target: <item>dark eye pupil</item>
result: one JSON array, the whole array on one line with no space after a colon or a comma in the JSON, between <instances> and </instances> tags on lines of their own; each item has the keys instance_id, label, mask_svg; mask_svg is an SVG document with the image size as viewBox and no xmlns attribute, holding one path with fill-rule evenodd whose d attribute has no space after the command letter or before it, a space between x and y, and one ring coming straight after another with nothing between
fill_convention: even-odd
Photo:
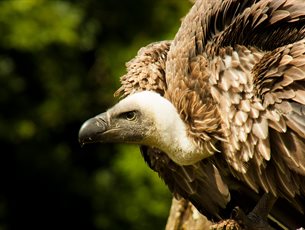
<instances>
[{"instance_id":1,"label":"dark eye pupil","mask_svg":"<svg viewBox=\"0 0 305 230\"><path fill-rule=\"evenodd\" d=\"M133 112L127 112L126 115L126 119L131 120L133 120L135 117L135 112L131 111Z\"/></svg>"}]
</instances>

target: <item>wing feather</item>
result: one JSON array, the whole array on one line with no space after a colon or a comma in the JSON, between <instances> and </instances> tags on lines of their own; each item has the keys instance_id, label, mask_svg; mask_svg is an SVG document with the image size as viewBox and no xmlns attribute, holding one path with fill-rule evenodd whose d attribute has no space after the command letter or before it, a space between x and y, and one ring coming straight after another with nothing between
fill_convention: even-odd
<instances>
[{"instance_id":1,"label":"wing feather","mask_svg":"<svg viewBox=\"0 0 305 230\"><path fill-rule=\"evenodd\" d=\"M160 42L152 43L140 49L135 57L126 64L127 68L127 73L121 77L121 87L115 92L114 96L120 96L125 97L131 94L139 91L148 90L154 91L162 95L163 95L167 87L166 83L165 74L165 64L167 56L167 53L171 44L171 41L162 41Z\"/></svg>"},{"instance_id":2,"label":"wing feather","mask_svg":"<svg viewBox=\"0 0 305 230\"><path fill-rule=\"evenodd\" d=\"M264 75L257 75L256 81L257 85L257 92L265 92L258 95L264 100L271 94L280 100L265 103L265 106L271 110L278 111L278 113L282 114L280 119L283 129L274 127L275 122L270 122L269 127L278 132L272 131L271 140L274 144L273 145L281 155L289 168L302 175L304 175L305 155L304 146L305 130L305 100L300 96L305 94L304 86L305 84L305 40L302 40L296 43L282 47L271 53L273 54L276 52L282 55L275 55L266 54L265 56L271 59L276 56L280 63L288 55L293 59L289 61L283 61L286 63L269 77L274 79L275 86L280 85L282 86L280 90L271 88L266 91L262 91L265 86L264 81ZM261 68L257 73L266 73L266 68L271 68L273 67L267 64L272 63L277 63L271 60L270 62L265 64L264 67L259 64L256 66ZM283 166L281 163L281 169L278 170L283 172ZM296 47L297 47L299 51L295 53ZM277 165L279 165L278 159L276 159ZM261 61L265 61L264 57ZM287 81L288 76L290 80ZM270 117L269 120L273 121ZM297 61L292 60L297 59ZM277 77L272 77L273 75Z\"/></svg>"},{"instance_id":3,"label":"wing feather","mask_svg":"<svg viewBox=\"0 0 305 230\"><path fill-rule=\"evenodd\" d=\"M168 156L157 149L144 146L141 146L141 151L145 160L151 168L159 174L174 195L179 198L181 196L186 199L191 201L196 207L199 210L206 215L221 218L218 214L221 208L225 208L226 204L230 201L230 195L229 190L218 170L213 164L208 161L203 161L193 165L187 166L180 166L171 161Z\"/></svg>"},{"instance_id":4,"label":"wing feather","mask_svg":"<svg viewBox=\"0 0 305 230\"><path fill-rule=\"evenodd\" d=\"M200 88L194 88L192 83L195 75L191 70L195 70L193 61L199 57L204 60L198 70L203 71L200 79L208 77L210 88L203 84L202 91L209 91L210 95L205 93L205 97L212 97L218 106L219 115L221 119L221 127L227 142L222 143L224 156L228 162L231 173L257 191L259 186L267 192L284 196L292 201L298 192L303 192L296 183L286 184L304 176L305 152L304 154L305 117L303 113L305 99L305 50L304 46L305 30L305 2L296 0L284 0L238 1L226 0L217 2L213 5L199 0L184 20L175 38L168 54L166 74L169 91L179 87L179 81L184 81L186 87L200 94ZM199 97L206 104L206 99ZM273 171L280 176L273 176ZM198 42L200 48L195 47ZM175 99L169 97L172 102ZM288 172L289 176L283 176ZM179 112L181 108L177 107Z\"/></svg>"}]
</instances>

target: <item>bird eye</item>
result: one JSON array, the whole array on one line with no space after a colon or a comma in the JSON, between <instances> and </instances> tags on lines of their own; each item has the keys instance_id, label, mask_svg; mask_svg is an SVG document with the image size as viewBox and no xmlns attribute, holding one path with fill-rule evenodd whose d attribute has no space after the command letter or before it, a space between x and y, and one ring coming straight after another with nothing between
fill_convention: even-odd
<instances>
[{"instance_id":1,"label":"bird eye","mask_svg":"<svg viewBox=\"0 0 305 230\"><path fill-rule=\"evenodd\" d=\"M124 114L126 119L130 121L131 121L135 120L136 116L136 112L134 111L129 111L131 112L127 112Z\"/></svg>"}]
</instances>

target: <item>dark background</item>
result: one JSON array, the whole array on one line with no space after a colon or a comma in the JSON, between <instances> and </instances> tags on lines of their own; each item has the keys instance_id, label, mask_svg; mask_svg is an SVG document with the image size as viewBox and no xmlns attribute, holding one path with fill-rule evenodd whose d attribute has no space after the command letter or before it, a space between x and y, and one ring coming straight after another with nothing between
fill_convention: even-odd
<instances>
[{"instance_id":1,"label":"dark background","mask_svg":"<svg viewBox=\"0 0 305 230\"><path fill-rule=\"evenodd\" d=\"M164 229L171 201L171 195L161 180L145 164L137 147L121 145L92 145L80 148L77 138L79 128L85 120L103 111L118 100L113 97L113 92L119 87L119 77L125 73L125 62L134 56L139 48L151 42L173 38L180 24L180 18L185 15L191 4L186 0L131 0L125 1L103 0L73 1L39 0L0 0L0 103L1 107L0 120L0 230L21 229Z\"/></svg>"}]
</instances>

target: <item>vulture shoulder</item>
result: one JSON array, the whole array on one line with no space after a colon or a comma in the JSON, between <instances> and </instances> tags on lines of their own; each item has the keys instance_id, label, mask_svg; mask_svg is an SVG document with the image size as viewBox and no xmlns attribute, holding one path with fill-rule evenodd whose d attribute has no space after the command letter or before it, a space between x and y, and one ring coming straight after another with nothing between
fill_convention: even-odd
<instances>
[{"instance_id":1,"label":"vulture shoulder","mask_svg":"<svg viewBox=\"0 0 305 230\"><path fill-rule=\"evenodd\" d=\"M135 57L126 64L127 69L127 73L121 77L121 87L115 92L115 96L121 96L125 97L133 93L146 90L150 91L154 91L162 95L163 95L167 87L165 76L165 64L167 56L168 51L171 43L170 41L162 41L160 42L152 43L140 49Z\"/></svg>"}]
</instances>

